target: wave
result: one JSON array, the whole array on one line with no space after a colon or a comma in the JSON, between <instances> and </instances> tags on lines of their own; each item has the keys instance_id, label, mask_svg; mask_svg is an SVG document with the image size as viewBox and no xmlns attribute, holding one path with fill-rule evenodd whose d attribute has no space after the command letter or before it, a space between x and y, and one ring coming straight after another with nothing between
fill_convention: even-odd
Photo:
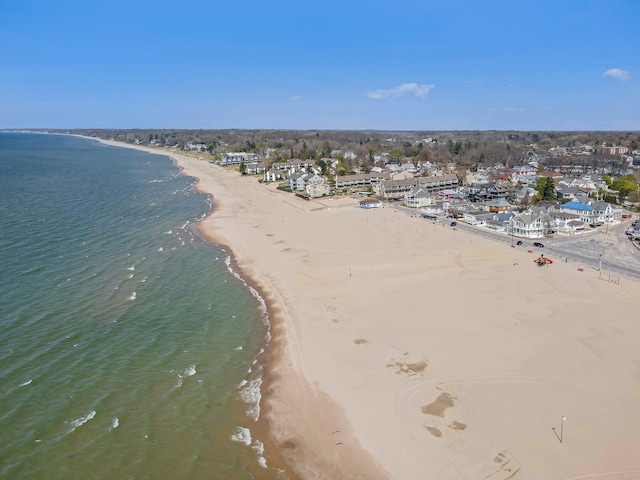
<instances>
[{"instance_id":1,"label":"wave","mask_svg":"<svg viewBox=\"0 0 640 480\"><path fill-rule=\"evenodd\" d=\"M179 388L182 386L183 382L183 378L186 377L195 375L197 373L196 369L196 365L194 364L195 365L191 365L181 372L176 372L172 370L172 372L177 374L178 378L175 388Z\"/></svg>"},{"instance_id":2,"label":"wave","mask_svg":"<svg viewBox=\"0 0 640 480\"><path fill-rule=\"evenodd\" d=\"M261 441L253 439L250 432L249 428L238 426L236 432L231 435L231 440L241 443L248 446L251 446L258 455L258 462L261 467L267 468L267 464L266 459L264 456L264 445Z\"/></svg>"},{"instance_id":3,"label":"wave","mask_svg":"<svg viewBox=\"0 0 640 480\"><path fill-rule=\"evenodd\" d=\"M251 445L252 441L252 437L249 429L245 427L238 426L238 427L235 433L231 435L231 440L242 443L246 445Z\"/></svg>"},{"instance_id":4,"label":"wave","mask_svg":"<svg viewBox=\"0 0 640 480\"><path fill-rule=\"evenodd\" d=\"M29 380L25 382L20 384L19 386L21 387L26 386L32 383L32 379Z\"/></svg>"},{"instance_id":5,"label":"wave","mask_svg":"<svg viewBox=\"0 0 640 480\"><path fill-rule=\"evenodd\" d=\"M84 416L70 422L73 428L72 428L71 432L75 430L77 428L83 425L95 417L97 411L93 410Z\"/></svg>"},{"instance_id":6,"label":"wave","mask_svg":"<svg viewBox=\"0 0 640 480\"><path fill-rule=\"evenodd\" d=\"M128 297L128 300L132 300L130 301L136 300L137 295L135 291Z\"/></svg>"},{"instance_id":7,"label":"wave","mask_svg":"<svg viewBox=\"0 0 640 480\"><path fill-rule=\"evenodd\" d=\"M240 392L240 396L244 402L248 405L247 410L247 415L251 417L255 421L259 420L260 412L261 389L262 381L262 376L261 374L247 381L243 388Z\"/></svg>"}]
</instances>

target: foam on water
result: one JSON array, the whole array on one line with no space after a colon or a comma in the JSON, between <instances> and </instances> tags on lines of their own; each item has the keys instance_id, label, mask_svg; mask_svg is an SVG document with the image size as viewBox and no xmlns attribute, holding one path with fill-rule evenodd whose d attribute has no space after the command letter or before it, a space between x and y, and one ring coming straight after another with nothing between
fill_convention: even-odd
<instances>
[{"instance_id":1,"label":"foam on water","mask_svg":"<svg viewBox=\"0 0 640 480\"><path fill-rule=\"evenodd\" d=\"M238 426L236 431L231 437L232 440L243 444L251 447L257 453L259 465L264 468L268 468L267 465L266 458L263 456L264 452L264 444L260 441L256 439L253 439L249 428Z\"/></svg>"},{"instance_id":2,"label":"foam on water","mask_svg":"<svg viewBox=\"0 0 640 480\"><path fill-rule=\"evenodd\" d=\"M191 365L181 372L175 372L174 370L170 371L178 376L178 380L176 384L175 388L180 388L183 384L183 378L190 376L192 376L196 374L196 365Z\"/></svg>"},{"instance_id":3,"label":"foam on water","mask_svg":"<svg viewBox=\"0 0 640 480\"><path fill-rule=\"evenodd\" d=\"M251 445L252 441L251 431L247 427L238 426L236 432L231 436L231 440L242 443L246 445Z\"/></svg>"},{"instance_id":4,"label":"foam on water","mask_svg":"<svg viewBox=\"0 0 640 480\"><path fill-rule=\"evenodd\" d=\"M262 382L262 376L260 375L247 381L243 388L240 392L240 396L247 405L247 415L256 421L259 419L260 413L261 388Z\"/></svg>"},{"instance_id":5,"label":"foam on water","mask_svg":"<svg viewBox=\"0 0 640 480\"><path fill-rule=\"evenodd\" d=\"M263 443L256 439L252 445L254 449L257 453L259 458L258 457L258 461L261 467L266 468L267 468L266 458L263 456L264 452L264 447Z\"/></svg>"},{"instance_id":6,"label":"foam on water","mask_svg":"<svg viewBox=\"0 0 640 480\"><path fill-rule=\"evenodd\" d=\"M132 300L130 301L136 300L137 295L135 291L133 292L132 292L130 296L129 295L128 300Z\"/></svg>"},{"instance_id":7,"label":"foam on water","mask_svg":"<svg viewBox=\"0 0 640 480\"><path fill-rule=\"evenodd\" d=\"M72 426L70 433L76 429L77 428L85 424L89 421L94 418L96 414L96 410L93 410L84 416L70 422L69 422Z\"/></svg>"}]
</instances>

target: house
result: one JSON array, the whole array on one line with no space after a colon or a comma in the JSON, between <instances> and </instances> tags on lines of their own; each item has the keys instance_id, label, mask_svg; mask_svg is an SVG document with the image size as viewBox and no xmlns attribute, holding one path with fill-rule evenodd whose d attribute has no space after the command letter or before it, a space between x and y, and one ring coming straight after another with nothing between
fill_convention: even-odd
<instances>
[{"instance_id":1,"label":"house","mask_svg":"<svg viewBox=\"0 0 640 480\"><path fill-rule=\"evenodd\" d=\"M297 171L289 175L287 179L287 185L291 190L298 191L305 191L305 187L308 185L321 184L325 184L325 179L317 174L309 174L301 171Z\"/></svg>"},{"instance_id":2,"label":"house","mask_svg":"<svg viewBox=\"0 0 640 480\"><path fill-rule=\"evenodd\" d=\"M564 204L554 207L553 212L561 212L574 214L576 219L590 225L594 225L593 220L594 215L593 213L594 209L590 206L586 204L578 202L569 202Z\"/></svg>"},{"instance_id":3,"label":"house","mask_svg":"<svg viewBox=\"0 0 640 480\"><path fill-rule=\"evenodd\" d=\"M283 173L282 171L278 170L272 168L268 171L263 174L263 181L266 182L272 182L283 179L284 178Z\"/></svg>"},{"instance_id":4,"label":"house","mask_svg":"<svg viewBox=\"0 0 640 480\"><path fill-rule=\"evenodd\" d=\"M288 177L286 181L287 187L294 191L304 191L305 184L305 178L308 174L301 171L292 172Z\"/></svg>"},{"instance_id":5,"label":"house","mask_svg":"<svg viewBox=\"0 0 640 480\"><path fill-rule=\"evenodd\" d=\"M414 208L423 207L432 204L433 200L428 190L423 187L415 186L405 193L404 198L404 204L409 207L416 207Z\"/></svg>"},{"instance_id":6,"label":"house","mask_svg":"<svg viewBox=\"0 0 640 480\"><path fill-rule=\"evenodd\" d=\"M254 175L257 174L261 174L265 173L266 167L264 163L260 162L248 162L250 163L245 163L246 169L246 174Z\"/></svg>"},{"instance_id":7,"label":"house","mask_svg":"<svg viewBox=\"0 0 640 480\"><path fill-rule=\"evenodd\" d=\"M523 214L515 214L511 217L508 230L510 234L516 237L533 239L538 238L543 238L547 232L549 227L548 223L543 219L543 215L537 214L521 213Z\"/></svg>"},{"instance_id":8,"label":"house","mask_svg":"<svg viewBox=\"0 0 640 480\"><path fill-rule=\"evenodd\" d=\"M577 188L571 187L566 187L562 188L557 188L556 190L558 199L565 200L567 199L573 201L577 201L579 195L583 195L585 192Z\"/></svg>"},{"instance_id":9,"label":"house","mask_svg":"<svg viewBox=\"0 0 640 480\"><path fill-rule=\"evenodd\" d=\"M594 201L590 204L593 209L593 213L594 225L613 224L621 223L622 218L622 209L617 209L607 202L600 202Z\"/></svg>"},{"instance_id":10,"label":"house","mask_svg":"<svg viewBox=\"0 0 640 480\"><path fill-rule=\"evenodd\" d=\"M325 196L331 194L331 188L322 178L323 182L316 182L308 183L305 187L305 192L309 197L314 198Z\"/></svg>"},{"instance_id":11,"label":"house","mask_svg":"<svg viewBox=\"0 0 640 480\"><path fill-rule=\"evenodd\" d=\"M579 215L572 213L558 211L551 214L552 221L554 222L555 230L558 234L571 235L584 233L587 224L581 220Z\"/></svg>"},{"instance_id":12,"label":"house","mask_svg":"<svg viewBox=\"0 0 640 480\"><path fill-rule=\"evenodd\" d=\"M462 213L462 218L467 224L475 226L485 226L490 221L493 216L492 214L487 213L477 210L473 210Z\"/></svg>"}]
</instances>

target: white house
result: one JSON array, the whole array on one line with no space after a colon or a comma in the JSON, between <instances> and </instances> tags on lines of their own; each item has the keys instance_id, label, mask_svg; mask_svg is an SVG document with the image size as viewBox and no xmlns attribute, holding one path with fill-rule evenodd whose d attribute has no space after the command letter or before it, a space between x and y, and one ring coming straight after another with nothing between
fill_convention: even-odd
<instances>
[{"instance_id":1,"label":"white house","mask_svg":"<svg viewBox=\"0 0 640 480\"><path fill-rule=\"evenodd\" d=\"M527 238L532 239L545 237L545 233L548 229L548 223L543 219L543 215L537 214L521 213L523 214L515 214L510 218L508 229L509 233L516 237Z\"/></svg>"},{"instance_id":2,"label":"white house","mask_svg":"<svg viewBox=\"0 0 640 480\"><path fill-rule=\"evenodd\" d=\"M593 208L589 205L578 202L569 202L558 206L554 208L554 213L559 212L570 213L576 215L576 218L584 223L588 224L592 224L593 214Z\"/></svg>"},{"instance_id":3,"label":"white house","mask_svg":"<svg viewBox=\"0 0 640 480\"><path fill-rule=\"evenodd\" d=\"M555 230L558 234L573 235L584 233L587 224L579 218L581 217L573 213L562 212L558 211L550 214L555 226Z\"/></svg>"},{"instance_id":4,"label":"white house","mask_svg":"<svg viewBox=\"0 0 640 480\"><path fill-rule=\"evenodd\" d=\"M288 177L287 181L287 185L291 190L300 191L305 191L305 187L308 185L320 184L324 184L326 182L324 178L316 174L308 174L304 172L299 171L293 173Z\"/></svg>"},{"instance_id":5,"label":"white house","mask_svg":"<svg viewBox=\"0 0 640 480\"><path fill-rule=\"evenodd\" d=\"M413 207L417 208L426 206L432 204L433 202L431 195L426 188L418 186L414 186L408 191L404 195L404 204L409 207Z\"/></svg>"},{"instance_id":6,"label":"white house","mask_svg":"<svg viewBox=\"0 0 640 480\"><path fill-rule=\"evenodd\" d=\"M265 173L266 167L264 163L260 162L248 162L250 163L245 163L246 169L246 173L250 175L258 174L262 174Z\"/></svg>"},{"instance_id":7,"label":"white house","mask_svg":"<svg viewBox=\"0 0 640 480\"><path fill-rule=\"evenodd\" d=\"M301 171L297 171L290 174L287 179L286 183L288 187L292 190L297 191L304 191L305 184L305 178L308 174Z\"/></svg>"},{"instance_id":8,"label":"white house","mask_svg":"<svg viewBox=\"0 0 640 480\"><path fill-rule=\"evenodd\" d=\"M274 169L270 169L270 170L264 173L263 176L263 181L266 182L272 182L283 179L283 172L279 170Z\"/></svg>"}]
</instances>

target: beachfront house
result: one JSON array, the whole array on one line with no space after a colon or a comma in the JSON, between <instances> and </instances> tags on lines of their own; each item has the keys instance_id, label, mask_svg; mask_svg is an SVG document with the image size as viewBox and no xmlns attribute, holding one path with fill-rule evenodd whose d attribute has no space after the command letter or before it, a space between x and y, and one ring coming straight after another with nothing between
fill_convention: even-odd
<instances>
[{"instance_id":1,"label":"beachfront house","mask_svg":"<svg viewBox=\"0 0 640 480\"><path fill-rule=\"evenodd\" d=\"M424 187L414 186L409 191L405 193L404 198L404 202L405 206L417 208L426 206L432 204L433 200L431 195Z\"/></svg>"},{"instance_id":2,"label":"beachfront house","mask_svg":"<svg viewBox=\"0 0 640 480\"><path fill-rule=\"evenodd\" d=\"M584 233L587 225L584 221L581 220L579 215L572 213L559 211L555 211L550 214L555 227L554 229L558 234L567 235L575 235Z\"/></svg>"},{"instance_id":3,"label":"beachfront house","mask_svg":"<svg viewBox=\"0 0 640 480\"><path fill-rule=\"evenodd\" d=\"M261 174L265 173L266 167L264 163L262 162L248 162L250 163L245 163L246 169L246 174L252 175Z\"/></svg>"},{"instance_id":4,"label":"beachfront house","mask_svg":"<svg viewBox=\"0 0 640 480\"><path fill-rule=\"evenodd\" d=\"M606 202L599 202L593 201L589 204L592 206L595 225L610 224L616 224L622 222L622 209L618 208L615 208L610 204Z\"/></svg>"},{"instance_id":5,"label":"beachfront house","mask_svg":"<svg viewBox=\"0 0 640 480\"><path fill-rule=\"evenodd\" d=\"M291 190L298 191L305 191L305 186L313 184L323 184L326 182L324 178L316 174L309 174L301 171L297 171L289 175L287 179L287 185Z\"/></svg>"},{"instance_id":6,"label":"beachfront house","mask_svg":"<svg viewBox=\"0 0 640 480\"><path fill-rule=\"evenodd\" d=\"M273 169L273 168L263 174L263 181L266 182L273 182L284 179L284 175L281 170Z\"/></svg>"},{"instance_id":7,"label":"beachfront house","mask_svg":"<svg viewBox=\"0 0 640 480\"><path fill-rule=\"evenodd\" d=\"M324 178L314 175L307 183L305 186L305 192L307 196L312 198L316 198L328 195L332 192L329 184L327 184ZM316 179L322 180L320 181Z\"/></svg>"},{"instance_id":8,"label":"beachfront house","mask_svg":"<svg viewBox=\"0 0 640 480\"><path fill-rule=\"evenodd\" d=\"M551 218L546 214L519 213L511 216L508 226L508 232L515 237L535 239L544 237L550 229Z\"/></svg>"}]
</instances>

